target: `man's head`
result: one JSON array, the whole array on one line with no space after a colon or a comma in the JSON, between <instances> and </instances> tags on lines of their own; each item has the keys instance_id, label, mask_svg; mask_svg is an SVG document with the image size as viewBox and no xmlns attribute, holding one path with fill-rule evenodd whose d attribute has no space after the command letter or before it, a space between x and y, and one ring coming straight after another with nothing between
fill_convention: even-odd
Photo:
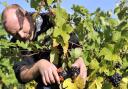
<instances>
[{"instance_id":1,"label":"man's head","mask_svg":"<svg viewBox=\"0 0 128 89\"><path fill-rule=\"evenodd\" d=\"M30 40L31 35L33 30L34 30L34 24L31 17L27 12L28 11L26 11L18 5L17 4L13 4L9 6L8 6L3 10L2 17L2 21L5 29L8 33L21 40Z\"/></svg>"}]
</instances>

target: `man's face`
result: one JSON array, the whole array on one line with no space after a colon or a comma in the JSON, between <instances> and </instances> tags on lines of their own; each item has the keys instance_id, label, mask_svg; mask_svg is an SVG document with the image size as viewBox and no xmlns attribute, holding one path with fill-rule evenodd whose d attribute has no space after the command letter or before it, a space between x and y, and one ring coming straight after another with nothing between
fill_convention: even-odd
<instances>
[{"instance_id":1,"label":"man's face","mask_svg":"<svg viewBox=\"0 0 128 89\"><path fill-rule=\"evenodd\" d=\"M34 29L32 25L31 27L32 23L31 25L29 19L31 18L27 18L29 17L24 14L27 14L19 10L15 11L17 10L10 10L10 12L8 10L8 13L11 13L7 16L6 22L7 32L8 32L12 35L16 37L17 39L25 41L27 40L31 40L30 39L32 33L33 28Z\"/></svg>"}]
</instances>

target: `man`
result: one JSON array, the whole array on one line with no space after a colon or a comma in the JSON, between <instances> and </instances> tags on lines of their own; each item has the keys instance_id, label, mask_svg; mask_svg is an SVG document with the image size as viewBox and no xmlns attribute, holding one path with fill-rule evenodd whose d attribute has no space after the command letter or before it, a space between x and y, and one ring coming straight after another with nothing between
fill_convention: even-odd
<instances>
[{"instance_id":1,"label":"man","mask_svg":"<svg viewBox=\"0 0 128 89\"><path fill-rule=\"evenodd\" d=\"M12 40L10 41L16 42L16 40L27 41L33 41L37 40L37 37L43 32L44 32L50 28L53 27L53 22L52 24L49 20L49 15L45 14L40 14L35 21L32 18L32 13L29 13L22 8L18 5L17 4L13 4L5 8L2 14L2 19L4 27L7 32L13 36ZM14 68L15 74L20 83L24 83L28 82L32 80L36 80L38 82L37 89L57 89L59 88L57 84L60 84L60 81L59 76L57 72L57 67L49 61L49 57L50 51L46 52L41 52L38 54L31 56L24 56L22 61L14 64ZM80 57L79 57L72 66L76 66L76 67L80 68L80 73L79 75L84 79L85 79L87 75L86 72L87 72L82 58ZM72 46L76 47L76 45L74 44L72 45L71 43ZM79 41L74 42L77 44L78 42ZM26 53L27 55L27 52Z\"/></svg>"}]
</instances>

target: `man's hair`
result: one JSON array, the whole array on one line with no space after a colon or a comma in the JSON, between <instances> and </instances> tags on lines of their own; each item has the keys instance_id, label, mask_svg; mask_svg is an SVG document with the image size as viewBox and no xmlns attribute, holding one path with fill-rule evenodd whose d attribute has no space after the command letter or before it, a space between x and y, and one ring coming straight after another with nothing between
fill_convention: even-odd
<instances>
[{"instance_id":1,"label":"man's hair","mask_svg":"<svg viewBox=\"0 0 128 89\"><path fill-rule=\"evenodd\" d=\"M3 10L2 14L1 19L3 25L6 31L7 29L6 25L5 27L6 22L7 14L5 14L8 10L13 9L19 9L23 10L23 8L21 8L21 6L17 4L13 4L8 6Z\"/></svg>"}]
</instances>

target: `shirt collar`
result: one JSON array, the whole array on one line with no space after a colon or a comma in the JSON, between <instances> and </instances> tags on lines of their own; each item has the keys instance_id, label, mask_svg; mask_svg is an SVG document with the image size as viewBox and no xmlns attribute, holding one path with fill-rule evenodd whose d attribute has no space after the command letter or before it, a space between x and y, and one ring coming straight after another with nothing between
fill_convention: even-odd
<instances>
[{"instance_id":1,"label":"shirt collar","mask_svg":"<svg viewBox=\"0 0 128 89\"><path fill-rule=\"evenodd\" d=\"M36 18L35 23L35 28L36 26L33 39L35 39L37 35L37 33L41 31L41 26L43 22L43 20L41 16L42 15L38 15Z\"/></svg>"}]
</instances>

